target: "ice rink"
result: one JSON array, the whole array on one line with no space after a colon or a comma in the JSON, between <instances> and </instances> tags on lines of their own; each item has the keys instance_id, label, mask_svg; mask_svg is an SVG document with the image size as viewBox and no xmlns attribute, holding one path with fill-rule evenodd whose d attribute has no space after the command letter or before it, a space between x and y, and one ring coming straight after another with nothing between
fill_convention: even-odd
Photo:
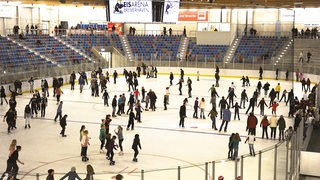
<instances>
[{"instance_id":1,"label":"ice rink","mask_svg":"<svg viewBox=\"0 0 320 180\"><path fill-rule=\"evenodd\" d=\"M165 92L165 87L169 86L169 75L160 75L156 78L146 79L144 75L139 78L139 91L143 85L146 90L152 89L157 94L156 111L142 111L142 123L135 122L135 130L125 131L128 120L128 114L112 118L110 131L114 136L114 131L120 124L124 129L124 156L118 154L119 150L115 152L115 166L110 166L105 154L99 152L100 143L99 139L100 123L106 114L111 114L112 108L103 105L102 97L92 97L89 85L86 85L82 94L79 93L79 88L77 84L74 91L70 91L70 84L62 87L64 93L61 97L63 103L63 114L68 114L66 132L67 138L59 135L61 128L58 122L53 121L57 109L56 100L52 95L52 89L49 90L50 96L45 119L39 117L31 119L31 129L24 129L23 111L32 96L29 92L17 97L17 108L18 114L17 129L8 134L6 122L2 122L0 128L1 137L0 152L0 171L4 171L6 167L6 161L8 157L8 148L12 139L16 139L22 148L18 158L26 164L24 165L19 164L20 169L18 178L26 180L36 179L35 174L40 173L40 180L44 180L47 174L47 170L51 168L55 170L55 178L58 179L69 171L71 167L75 166L81 178L85 178L86 164L91 164L96 172L95 179L100 180L112 179L114 175L121 173L125 179L136 180L141 179L141 170L145 171L144 178L148 180L172 180L177 179L177 167L181 165L181 180L192 180L205 179L205 169L204 162L218 161L214 175L210 169L207 177L216 179L222 174L226 180L233 180L234 162L227 160L228 140L231 133L240 133L242 141L239 146L239 156L249 153L248 145L243 143L247 135L246 126L247 116L244 112L248 109L240 109L240 120L233 120L234 110L231 108L232 120L229 124L227 132L221 132L211 129L211 121L209 117L205 119L192 119L194 101L196 97L205 98L206 105L205 112L207 116L211 108L209 87L216 81L211 77L200 77L200 81L196 81L196 76L189 76L192 80L192 95L187 106L187 117L185 121L185 128L179 128L179 108L182 104L184 98L188 97L186 82L188 75L185 76L185 82L182 89L183 95L179 96L178 85L178 74L175 74L174 85L170 87L170 103L166 112L163 107L163 99ZM228 78L222 77L217 91L220 96L217 100L217 104L222 96L228 97L228 88L233 81L235 85L236 102L240 102L240 95L243 89L241 78ZM81 147L79 139L79 132L81 125L85 125L91 138L88 150L89 161L81 162L80 151ZM110 97L109 105L114 95L118 96L123 93L129 98L128 88L124 76L119 76L117 84L113 84L113 78L107 85ZM274 145L279 140L261 139L262 130L259 125L262 118L259 114L259 108L255 108L255 114L258 118L257 137L255 144L256 152ZM131 147L135 133L139 134L142 148L138 157L138 162L133 162L133 151ZM267 81L271 84L270 89L275 87L277 83L281 83L281 96L283 89L290 91L293 87L292 81L261 80L262 85ZM281 101L277 111L278 115L284 114L287 126L293 125L293 120L288 118L288 107ZM249 157L245 168L252 169L253 174L257 174L255 162L257 161L257 157ZM246 88L249 99L256 87L258 79L250 79L251 86ZM1 118L8 111L9 106L5 104L0 106ZM295 95L301 98L300 83L295 85L297 91ZM272 173L265 173L262 179L273 179ZM266 108L265 113L270 117L271 109ZM269 162L268 155L264 155L263 162ZM217 127L220 128L221 121L218 114ZM264 169L270 168L274 163L270 161L270 166ZM252 175L247 174L247 180ZM263 95L263 89L261 95L259 101ZM270 98L266 98L268 104ZM270 151L270 157L274 154Z\"/></svg>"}]
</instances>

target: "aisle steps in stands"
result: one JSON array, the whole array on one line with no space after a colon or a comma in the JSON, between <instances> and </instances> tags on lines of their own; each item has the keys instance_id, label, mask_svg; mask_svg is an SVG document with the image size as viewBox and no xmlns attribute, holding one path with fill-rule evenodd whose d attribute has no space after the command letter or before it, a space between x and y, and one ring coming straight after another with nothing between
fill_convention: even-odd
<instances>
[{"instance_id":1,"label":"aisle steps in stands","mask_svg":"<svg viewBox=\"0 0 320 180\"><path fill-rule=\"evenodd\" d=\"M125 35L121 35L123 36L120 36L121 43L125 54L125 57L128 58L126 59L130 61L134 60L133 54L129 43L128 40L127 36Z\"/></svg>"},{"instance_id":2,"label":"aisle steps in stands","mask_svg":"<svg viewBox=\"0 0 320 180\"><path fill-rule=\"evenodd\" d=\"M180 43L178 52L181 52L179 53L181 54L177 53L179 54L177 55L181 57L178 59L180 59L184 60L187 54L187 52L189 41L187 37L182 37Z\"/></svg>"}]
</instances>

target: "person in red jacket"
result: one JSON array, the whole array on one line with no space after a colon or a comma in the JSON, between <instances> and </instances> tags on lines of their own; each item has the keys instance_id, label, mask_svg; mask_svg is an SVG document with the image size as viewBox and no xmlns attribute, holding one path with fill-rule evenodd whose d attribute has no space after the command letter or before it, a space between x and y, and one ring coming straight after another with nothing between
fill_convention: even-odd
<instances>
[{"instance_id":1,"label":"person in red jacket","mask_svg":"<svg viewBox=\"0 0 320 180\"><path fill-rule=\"evenodd\" d=\"M269 122L266 115L265 115L261 121L260 126L261 128L262 126L262 139L264 139L264 135L266 134L266 138L269 139L268 136L268 130Z\"/></svg>"},{"instance_id":2,"label":"person in red jacket","mask_svg":"<svg viewBox=\"0 0 320 180\"><path fill-rule=\"evenodd\" d=\"M251 112L248 117L247 120L247 126L246 130L250 130L248 132L249 135L251 131L255 137L256 133L256 126L258 122L258 121L255 115Z\"/></svg>"},{"instance_id":3,"label":"person in red jacket","mask_svg":"<svg viewBox=\"0 0 320 180\"><path fill-rule=\"evenodd\" d=\"M272 108L272 114L275 114L276 116L276 112L277 108L279 105L275 100L273 103L269 108Z\"/></svg>"}]
</instances>

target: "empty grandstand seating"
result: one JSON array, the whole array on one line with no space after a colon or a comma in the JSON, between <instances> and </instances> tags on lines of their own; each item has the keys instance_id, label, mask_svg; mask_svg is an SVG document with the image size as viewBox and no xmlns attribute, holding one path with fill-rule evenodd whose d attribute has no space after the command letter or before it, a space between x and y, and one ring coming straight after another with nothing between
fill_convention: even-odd
<instances>
[{"instance_id":1,"label":"empty grandstand seating","mask_svg":"<svg viewBox=\"0 0 320 180\"><path fill-rule=\"evenodd\" d=\"M94 46L110 46L110 39L106 36L102 34L92 35L94 34L71 34L68 36L61 36L59 37L67 43L70 44L89 56L91 57L94 54L91 52L91 48Z\"/></svg>"},{"instance_id":2,"label":"empty grandstand seating","mask_svg":"<svg viewBox=\"0 0 320 180\"><path fill-rule=\"evenodd\" d=\"M222 62L225 55L227 51L229 46L225 45L197 45L195 40L189 39L188 51L187 52L188 56L188 60L192 62L192 61L205 62L214 62L214 61L218 62Z\"/></svg>"},{"instance_id":3,"label":"empty grandstand seating","mask_svg":"<svg viewBox=\"0 0 320 180\"><path fill-rule=\"evenodd\" d=\"M158 35L160 36L156 36L155 41L155 45L157 53L158 51L158 56L161 56L161 60L174 60L178 53L179 45L180 47L181 37L183 36L179 35L167 36L162 36Z\"/></svg>"},{"instance_id":4,"label":"empty grandstand seating","mask_svg":"<svg viewBox=\"0 0 320 180\"><path fill-rule=\"evenodd\" d=\"M4 69L10 69L19 68L25 70L31 70L40 67L53 67L57 65L55 64L54 64L31 51L21 45L17 44L10 40L9 40L5 37L0 37L0 65L2 65Z\"/></svg>"},{"instance_id":5,"label":"empty grandstand seating","mask_svg":"<svg viewBox=\"0 0 320 180\"><path fill-rule=\"evenodd\" d=\"M174 60L177 55L181 39L181 36L167 36L141 35L137 35L135 36L127 36L132 52L136 58L137 57L139 58L137 59L150 60L153 58L159 60L160 58L165 61L170 60Z\"/></svg>"},{"instance_id":6,"label":"empty grandstand seating","mask_svg":"<svg viewBox=\"0 0 320 180\"><path fill-rule=\"evenodd\" d=\"M278 49L279 50L288 39L288 37L265 36L243 36L240 41L233 58L233 61L238 62L243 62L250 63L254 60L255 62L260 63L263 59L267 64Z\"/></svg>"},{"instance_id":7,"label":"empty grandstand seating","mask_svg":"<svg viewBox=\"0 0 320 180\"><path fill-rule=\"evenodd\" d=\"M152 54L153 56L156 52L155 48L154 47L154 38L156 37L149 35L137 35L135 36L127 36L129 44L133 53L135 57L139 56L141 59L146 60L151 60Z\"/></svg>"},{"instance_id":8,"label":"empty grandstand seating","mask_svg":"<svg viewBox=\"0 0 320 180\"><path fill-rule=\"evenodd\" d=\"M63 43L54 37L53 36L45 35L27 35L27 38L28 39L24 40L24 44L35 51L36 51L43 55L60 64L78 63L87 62L88 60L85 56L80 54L74 50L69 47L69 45ZM41 44L36 43L39 40Z\"/></svg>"}]
</instances>

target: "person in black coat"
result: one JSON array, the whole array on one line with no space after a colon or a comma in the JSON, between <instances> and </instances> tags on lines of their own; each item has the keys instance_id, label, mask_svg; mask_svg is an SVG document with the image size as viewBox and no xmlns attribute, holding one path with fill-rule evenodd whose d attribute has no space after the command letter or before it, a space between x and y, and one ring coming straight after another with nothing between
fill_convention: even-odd
<instances>
[{"instance_id":1,"label":"person in black coat","mask_svg":"<svg viewBox=\"0 0 320 180\"><path fill-rule=\"evenodd\" d=\"M259 69L259 80L262 80L263 70L261 66Z\"/></svg>"},{"instance_id":2,"label":"person in black coat","mask_svg":"<svg viewBox=\"0 0 320 180\"><path fill-rule=\"evenodd\" d=\"M241 94L240 106L240 108L243 103L243 108L245 108L245 102L247 101L248 103L248 97L245 89L244 89Z\"/></svg>"},{"instance_id":3,"label":"person in black coat","mask_svg":"<svg viewBox=\"0 0 320 180\"><path fill-rule=\"evenodd\" d=\"M216 86L217 87L219 87L219 82L220 78L219 73L216 72L215 74Z\"/></svg>"},{"instance_id":4,"label":"person in black coat","mask_svg":"<svg viewBox=\"0 0 320 180\"><path fill-rule=\"evenodd\" d=\"M181 79L179 79L179 82L175 85L179 85L179 95L182 95L182 86L183 80Z\"/></svg>"},{"instance_id":5,"label":"person in black coat","mask_svg":"<svg viewBox=\"0 0 320 180\"><path fill-rule=\"evenodd\" d=\"M263 87L265 93L263 94L266 96L267 96L270 85L268 82L266 82Z\"/></svg>"},{"instance_id":6,"label":"person in black coat","mask_svg":"<svg viewBox=\"0 0 320 180\"><path fill-rule=\"evenodd\" d=\"M12 130L14 126L14 123L16 116L15 110L10 108L6 113L4 117L4 120L3 121L7 120L6 121L8 125L8 129L7 130L9 134L11 129Z\"/></svg>"},{"instance_id":7,"label":"person in black coat","mask_svg":"<svg viewBox=\"0 0 320 180\"><path fill-rule=\"evenodd\" d=\"M61 119L60 121L60 125L62 129L60 133L62 136L62 137L66 137L65 132L65 128L67 125L66 118L69 117L65 114Z\"/></svg>"},{"instance_id":8,"label":"person in black coat","mask_svg":"<svg viewBox=\"0 0 320 180\"><path fill-rule=\"evenodd\" d=\"M218 106L220 107L220 119L222 119L224 108L225 110L228 105L229 107L229 105L225 99L223 95L222 98L220 101Z\"/></svg>"},{"instance_id":9,"label":"person in black coat","mask_svg":"<svg viewBox=\"0 0 320 180\"><path fill-rule=\"evenodd\" d=\"M255 98L253 96L249 101L249 106L246 112L247 115L249 111L252 107L252 111L250 112L254 113L255 102Z\"/></svg>"},{"instance_id":10,"label":"person in black coat","mask_svg":"<svg viewBox=\"0 0 320 180\"><path fill-rule=\"evenodd\" d=\"M269 106L271 106L273 103L276 97L276 93L274 89L273 87L269 94L270 102Z\"/></svg>"},{"instance_id":11,"label":"person in black coat","mask_svg":"<svg viewBox=\"0 0 320 180\"><path fill-rule=\"evenodd\" d=\"M118 74L116 70L115 70L113 74L114 82L115 85L116 83L116 79L118 78Z\"/></svg>"},{"instance_id":12,"label":"person in black coat","mask_svg":"<svg viewBox=\"0 0 320 180\"><path fill-rule=\"evenodd\" d=\"M186 117L186 107L184 102L182 106L180 106L179 114L180 118L179 127L185 128L184 127L184 121Z\"/></svg>"},{"instance_id":13,"label":"person in black coat","mask_svg":"<svg viewBox=\"0 0 320 180\"><path fill-rule=\"evenodd\" d=\"M260 96L262 85L260 80L257 85L257 89Z\"/></svg>"},{"instance_id":14,"label":"person in black coat","mask_svg":"<svg viewBox=\"0 0 320 180\"><path fill-rule=\"evenodd\" d=\"M234 97L236 97L237 99L237 97L234 92L234 90L231 90L228 95L226 99L226 100L229 99L229 103L227 103L231 106L235 105L233 104L234 102Z\"/></svg>"},{"instance_id":15,"label":"person in black coat","mask_svg":"<svg viewBox=\"0 0 320 180\"><path fill-rule=\"evenodd\" d=\"M128 131L131 126L131 130L134 130L134 121L136 118L134 113L132 109L129 114L129 118L127 128Z\"/></svg>"},{"instance_id":16,"label":"person in black coat","mask_svg":"<svg viewBox=\"0 0 320 180\"><path fill-rule=\"evenodd\" d=\"M172 82L174 78L174 76L172 72L170 72L170 77L169 75L170 82L170 86L172 86Z\"/></svg>"},{"instance_id":17,"label":"person in black coat","mask_svg":"<svg viewBox=\"0 0 320 180\"><path fill-rule=\"evenodd\" d=\"M235 120L236 120L236 116L238 116L238 120L240 120L239 113L239 109L241 109L241 105L240 107L237 101L234 106L231 107L234 108L235 108L234 119Z\"/></svg>"},{"instance_id":18,"label":"person in black coat","mask_svg":"<svg viewBox=\"0 0 320 180\"><path fill-rule=\"evenodd\" d=\"M115 112L116 114L117 100L117 96L115 95L112 101L112 117L116 117Z\"/></svg>"},{"instance_id":19,"label":"person in black coat","mask_svg":"<svg viewBox=\"0 0 320 180\"><path fill-rule=\"evenodd\" d=\"M7 161L7 164L6 173L11 174L13 177L13 179L17 179L16 177L18 173L19 170L19 166L18 168L17 162L21 163L20 164L24 165L24 162L20 161L19 158L19 153L21 150L21 146L16 146L16 150L10 155Z\"/></svg>"},{"instance_id":20,"label":"person in black coat","mask_svg":"<svg viewBox=\"0 0 320 180\"><path fill-rule=\"evenodd\" d=\"M137 158L138 153L139 155L138 146L141 150L140 138L139 140L139 134L136 134L134 139L133 141L132 148L134 151L134 156L133 161L136 162L138 161Z\"/></svg>"}]
</instances>

